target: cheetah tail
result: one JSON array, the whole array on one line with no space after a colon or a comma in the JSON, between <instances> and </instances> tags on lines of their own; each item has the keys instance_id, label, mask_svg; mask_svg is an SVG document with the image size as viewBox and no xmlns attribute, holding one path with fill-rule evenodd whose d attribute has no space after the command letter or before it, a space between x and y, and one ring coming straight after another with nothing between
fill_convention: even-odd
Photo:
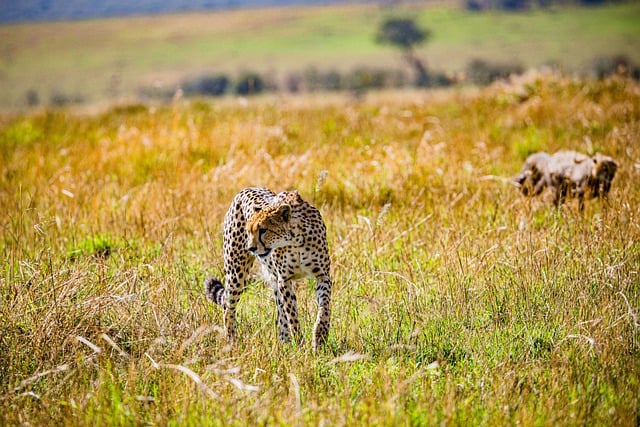
<instances>
[{"instance_id":1,"label":"cheetah tail","mask_svg":"<svg viewBox=\"0 0 640 427\"><path fill-rule=\"evenodd\" d=\"M207 277L204 282L204 286L207 297L215 303L219 305L223 305L224 301L224 287L220 280L212 277Z\"/></svg>"}]
</instances>

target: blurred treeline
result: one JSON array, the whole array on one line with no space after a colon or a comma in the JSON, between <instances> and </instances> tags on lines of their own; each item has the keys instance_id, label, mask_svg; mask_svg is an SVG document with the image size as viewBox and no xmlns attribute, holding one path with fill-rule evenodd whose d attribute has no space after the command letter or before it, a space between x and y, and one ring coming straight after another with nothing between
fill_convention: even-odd
<instances>
[{"instance_id":1,"label":"blurred treeline","mask_svg":"<svg viewBox=\"0 0 640 427\"><path fill-rule=\"evenodd\" d=\"M622 3L626 0L609 1L605 0L464 0L465 7L469 10L475 10L477 11L495 9L500 10L508 10L521 11L537 7L542 8L546 8L555 5L582 5L587 6L600 5L608 3Z\"/></svg>"},{"instance_id":2,"label":"blurred treeline","mask_svg":"<svg viewBox=\"0 0 640 427\"><path fill-rule=\"evenodd\" d=\"M142 87L139 91L140 97L148 99L170 99L179 90L185 96L221 96L233 94L242 96L255 95L267 92L305 93L333 91L348 91L358 94L373 90L422 87L439 88L466 83L483 86L499 80L523 73L525 69L521 64L492 62L476 58L470 62L462 73L452 74L436 71L428 71L428 78L424 83L408 70L396 68L361 67L345 72L330 69L324 70L314 67L292 72L280 79L276 75L256 72L243 72L236 76L221 73L203 74L186 78L177 87ZM640 66L633 63L626 55L607 55L594 58L586 74L593 78L603 78L615 74L624 74L640 80Z\"/></svg>"}]
</instances>

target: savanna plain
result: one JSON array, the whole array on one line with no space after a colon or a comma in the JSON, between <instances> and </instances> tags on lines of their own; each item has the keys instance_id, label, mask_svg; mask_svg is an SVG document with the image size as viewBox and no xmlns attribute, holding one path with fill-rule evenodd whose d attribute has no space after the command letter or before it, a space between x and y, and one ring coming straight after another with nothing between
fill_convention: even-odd
<instances>
[{"instance_id":1,"label":"savanna plain","mask_svg":"<svg viewBox=\"0 0 640 427\"><path fill-rule=\"evenodd\" d=\"M344 95L267 96L247 99L177 100L166 106L122 105L91 113L66 108L0 116L0 272L0 425L19 425L637 425L639 421L640 367L640 210L640 85L620 75L598 81L572 78L552 73L533 73L482 89L382 92L357 99ZM300 344L281 344L276 338L273 293L259 280L252 281L239 305L239 340L226 341L221 310L205 299L202 284L205 275L222 276L222 219L235 193L246 186L265 186L277 190L296 189L322 212L328 229L333 281L332 325L327 345L314 354L309 341L316 308L312 281L299 281L297 289L304 338ZM608 153L620 164L608 203L592 199L581 213L574 201L556 210L546 198L524 199L510 181L530 152L561 149Z\"/></svg>"}]
</instances>

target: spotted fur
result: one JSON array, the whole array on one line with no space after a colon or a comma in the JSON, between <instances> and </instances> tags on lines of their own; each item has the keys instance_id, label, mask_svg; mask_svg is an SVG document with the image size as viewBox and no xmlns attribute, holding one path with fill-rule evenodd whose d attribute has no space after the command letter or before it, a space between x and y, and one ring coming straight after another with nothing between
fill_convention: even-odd
<instances>
[{"instance_id":1,"label":"spotted fur","mask_svg":"<svg viewBox=\"0 0 640 427\"><path fill-rule=\"evenodd\" d=\"M236 195L225 216L223 236L224 268L224 285L220 280L210 277L204 281L205 293L214 303L223 306L225 327L230 338L236 338L236 306L245 286L253 262L257 258L261 266L261 275L273 288L277 306L277 326L279 339L286 342L293 336L299 338L299 323L296 297L293 286L293 281L309 276L315 277L318 311L313 333L313 349L317 348L327 341L330 323L330 305L331 293L330 262L325 226L320 212L301 198L297 191L285 191L277 194L266 188L246 188Z\"/></svg>"},{"instance_id":2,"label":"spotted fur","mask_svg":"<svg viewBox=\"0 0 640 427\"><path fill-rule=\"evenodd\" d=\"M592 157L573 151L560 151L552 155L542 152L533 154L527 158L518 176L516 176L515 181L524 196L535 196L541 194L547 186L552 192L554 205L559 206L564 203L567 197L576 197L579 201L579 208L583 210L585 198L601 198L606 199L610 190L613 179L617 170L617 163L610 157L597 153Z\"/></svg>"},{"instance_id":3,"label":"spotted fur","mask_svg":"<svg viewBox=\"0 0 640 427\"><path fill-rule=\"evenodd\" d=\"M585 198L601 198L606 199L610 190L611 184L617 170L617 163L610 157L597 153L595 156L574 164L566 171L562 177L563 193L558 197L563 197L568 194L574 197L578 198L580 209L583 209Z\"/></svg>"},{"instance_id":4,"label":"spotted fur","mask_svg":"<svg viewBox=\"0 0 640 427\"><path fill-rule=\"evenodd\" d=\"M519 174L516 176L515 181L519 186L521 193L525 196L535 196L540 194L546 186L545 174L547 176L547 167L550 161L551 156L545 152L539 152L531 155L527 158Z\"/></svg>"}]
</instances>

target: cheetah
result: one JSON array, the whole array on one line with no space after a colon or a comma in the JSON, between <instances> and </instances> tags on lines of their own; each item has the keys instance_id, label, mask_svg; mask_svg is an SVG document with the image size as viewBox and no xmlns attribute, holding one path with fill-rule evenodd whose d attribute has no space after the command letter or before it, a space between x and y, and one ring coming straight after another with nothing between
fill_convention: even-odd
<instances>
[{"instance_id":1,"label":"cheetah","mask_svg":"<svg viewBox=\"0 0 640 427\"><path fill-rule=\"evenodd\" d=\"M236 323L236 307L249 275L253 262L257 258L261 266L261 276L273 288L277 307L277 322L278 338L284 342L289 342L292 336L299 339L299 325L296 295L292 281L311 276L316 278L317 317L313 330L313 349L316 350L326 342L330 324L330 303L331 295L330 260L326 235L326 228L319 210L303 200L297 191L286 191L276 194L267 188L245 188L235 196L226 214L223 227L224 283L213 277L206 278L204 284L206 295L215 303L224 308L224 323L229 339L237 338Z\"/></svg>"},{"instance_id":2,"label":"cheetah","mask_svg":"<svg viewBox=\"0 0 640 427\"><path fill-rule=\"evenodd\" d=\"M544 152L532 154L526 160L520 172L514 179L524 196L536 196L542 193L546 187L550 188L553 195L553 203L557 207L563 204L568 196L578 198L580 211L584 209L584 198L601 198L606 199L610 190L612 181L617 169L617 163L610 157L597 153L592 157L573 151L561 151L550 155Z\"/></svg>"},{"instance_id":3,"label":"cheetah","mask_svg":"<svg viewBox=\"0 0 640 427\"><path fill-rule=\"evenodd\" d=\"M566 195L578 198L580 211L584 209L584 198L601 198L606 200L611 187L612 182L617 170L617 163L610 157L597 153L593 157L573 164L569 169L565 171L561 178L562 182L558 187L558 192L556 195L556 205L562 203Z\"/></svg>"},{"instance_id":4,"label":"cheetah","mask_svg":"<svg viewBox=\"0 0 640 427\"><path fill-rule=\"evenodd\" d=\"M546 180L544 179L547 174L547 167L552 156L545 152L538 152L528 156L520 172L515 178L514 180L519 187L521 192L525 196L535 196L540 194L544 189L546 185Z\"/></svg>"}]
</instances>

